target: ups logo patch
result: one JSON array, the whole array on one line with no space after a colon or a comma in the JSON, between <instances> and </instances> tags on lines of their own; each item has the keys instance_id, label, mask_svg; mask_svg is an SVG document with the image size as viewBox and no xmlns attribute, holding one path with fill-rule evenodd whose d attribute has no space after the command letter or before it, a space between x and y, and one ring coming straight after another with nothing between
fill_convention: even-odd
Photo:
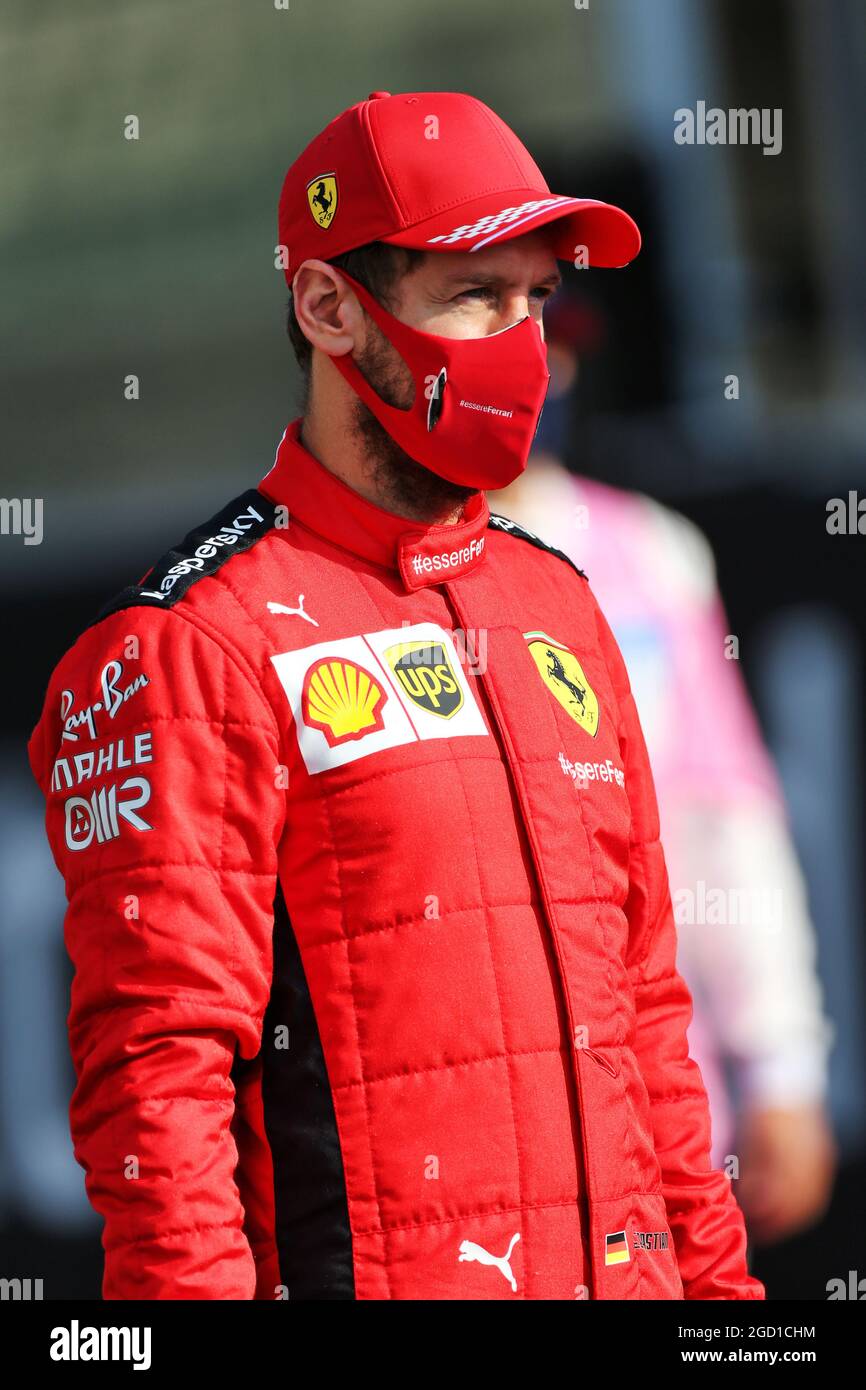
<instances>
[{"instance_id":1,"label":"ups logo patch","mask_svg":"<svg viewBox=\"0 0 866 1390\"><path fill-rule=\"evenodd\" d=\"M443 719L450 719L461 709L464 699L462 687L456 676L444 644L422 640L414 640L396 644L385 649L385 658L406 695L418 706Z\"/></svg>"}]
</instances>

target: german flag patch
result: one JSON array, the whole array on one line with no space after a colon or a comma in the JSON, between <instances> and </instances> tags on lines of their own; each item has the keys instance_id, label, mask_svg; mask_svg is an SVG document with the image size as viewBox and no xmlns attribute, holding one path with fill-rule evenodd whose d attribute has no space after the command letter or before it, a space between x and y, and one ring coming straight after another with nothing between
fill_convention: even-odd
<instances>
[{"instance_id":1,"label":"german flag patch","mask_svg":"<svg viewBox=\"0 0 866 1390\"><path fill-rule=\"evenodd\" d=\"M630 1261L630 1256L625 1229L617 1232L606 1234L605 1239L605 1265L613 1265Z\"/></svg>"}]
</instances>

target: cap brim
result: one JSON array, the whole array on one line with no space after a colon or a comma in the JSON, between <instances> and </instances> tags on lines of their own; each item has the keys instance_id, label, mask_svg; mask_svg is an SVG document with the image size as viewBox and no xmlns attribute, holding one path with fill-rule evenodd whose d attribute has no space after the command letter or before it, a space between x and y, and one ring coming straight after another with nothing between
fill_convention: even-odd
<instances>
[{"instance_id":1,"label":"cap brim","mask_svg":"<svg viewBox=\"0 0 866 1390\"><path fill-rule=\"evenodd\" d=\"M394 234L379 238L389 243L429 251L475 251L513 239L550 223L557 223L552 248L558 258L595 267L613 268L626 266L637 254L641 245L640 233L633 219L621 208L598 200L575 198L519 188L503 193L487 195L441 213Z\"/></svg>"}]
</instances>

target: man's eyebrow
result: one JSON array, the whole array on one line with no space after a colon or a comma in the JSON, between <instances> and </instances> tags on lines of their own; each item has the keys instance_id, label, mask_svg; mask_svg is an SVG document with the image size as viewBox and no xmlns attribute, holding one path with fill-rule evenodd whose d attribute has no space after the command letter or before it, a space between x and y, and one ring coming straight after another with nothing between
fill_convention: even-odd
<instances>
[{"instance_id":1,"label":"man's eyebrow","mask_svg":"<svg viewBox=\"0 0 866 1390\"><path fill-rule=\"evenodd\" d=\"M513 283L505 276L491 272L474 271L470 269L445 273L443 284L451 287L463 283L470 283L477 286L501 286ZM548 273L533 282L538 285L550 285L557 288L562 284L562 277L558 269L555 268Z\"/></svg>"}]
</instances>

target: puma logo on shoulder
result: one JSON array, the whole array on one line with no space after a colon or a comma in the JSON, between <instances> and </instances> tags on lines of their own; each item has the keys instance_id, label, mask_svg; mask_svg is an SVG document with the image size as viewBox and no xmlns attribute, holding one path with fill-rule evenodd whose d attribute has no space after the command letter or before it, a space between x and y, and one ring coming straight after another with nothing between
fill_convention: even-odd
<instances>
[{"instance_id":1,"label":"puma logo on shoulder","mask_svg":"<svg viewBox=\"0 0 866 1390\"><path fill-rule=\"evenodd\" d=\"M299 594L299 604L297 608L292 608L276 602L268 601L267 606L268 611L273 614L280 614L300 616L313 625L318 626L318 622L307 613L304 609L304 594Z\"/></svg>"}]
</instances>

